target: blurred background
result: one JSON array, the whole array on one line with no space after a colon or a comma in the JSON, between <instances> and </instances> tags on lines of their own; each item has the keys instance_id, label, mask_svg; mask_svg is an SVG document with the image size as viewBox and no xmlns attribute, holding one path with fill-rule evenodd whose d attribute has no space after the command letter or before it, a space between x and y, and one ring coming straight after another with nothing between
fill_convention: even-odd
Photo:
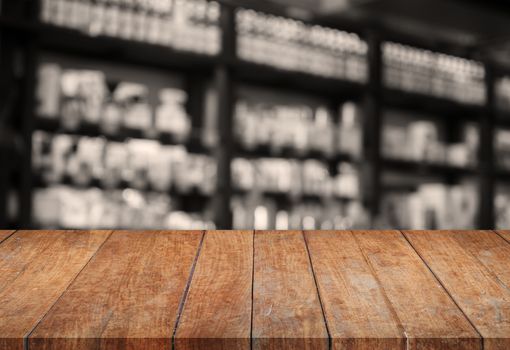
<instances>
[{"instance_id":1,"label":"blurred background","mask_svg":"<svg viewBox=\"0 0 510 350\"><path fill-rule=\"evenodd\" d=\"M252 229L392 229L508 228L510 223L510 3L478 0L221 0L0 0L0 228Z\"/></svg>"}]
</instances>

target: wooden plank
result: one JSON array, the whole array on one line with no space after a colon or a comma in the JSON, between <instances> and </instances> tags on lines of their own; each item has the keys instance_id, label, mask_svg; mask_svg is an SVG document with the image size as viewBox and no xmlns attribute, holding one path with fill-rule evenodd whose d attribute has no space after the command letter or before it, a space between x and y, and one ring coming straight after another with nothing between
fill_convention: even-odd
<instances>
[{"instance_id":1,"label":"wooden plank","mask_svg":"<svg viewBox=\"0 0 510 350\"><path fill-rule=\"evenodd\" d=\"M484 350L505 349L510 349L510 288L497 277L505 266L508 267L509 256L504 257L500 262L505 265L497 269L491 270L494 266L488 258L480 260L480 254L485 255L482 248L477 254L474 242L466 243L470 240L467 236L463 238L448 232L426 231L407 231L405 235L448 291L453 298L484 338ZM486 241L483 245L492 246L494 242ZM489 236L483 235L481 239L485 240ZM502 256L506 253L497 252ZM506 242L501 242L503 247ZM494 248L491 253L495 252Z\"/></svg>"},{"instance_id":2,"label":"wooden plank","mask_svg":"<svg viewBox=\"0 0 510 350\"><path fill-rule=\"evenodd\" d=\"M467 251L477 259L487 270L491 274L506 286L510 291L510 245L499 235L492 231L472 231L456 231L436 232L436 234L443 235L448 238L452 237Z\"/></svg>"},{"instance_id":3,"label":"wooden plank","mask_svg":"<svg viewBox=\"0 0 510 350\"><path fill-rule=\"evenodd\" d=\"M302 232L292 231L273 232L256 232L255 237L254 276L254 286L252 340L253 350L284 349L328 349L329 345L328 335L304 239Z\"/></svg>"},{"instance_id":4,"label":"wooden plank","mask_svg":"<svg viewBox=\"0 0 510 350\"><path fill-rule=\"evenodd\" d=\"M0 230L0 243L1 243L6 239L12 234L16 231L14 230Z\"/></svg>"},{"instance_id":5,"label":"wooden plank","mask_svg":"<svg viewBox=\"0 0 510 350\"><path fill-rule=\"evenodd\" d=\"M36 328L28 340L30 349L152 349L170 349L172 336L179 308L203 234L201 231L179 232L169 232L163 231L149 232L119 231L112 234L110 238L102 247L57 303Z\"/></svg>"},{"instance_id":6,"label":"wooden plank","mask_svg":"<svg viewBox=\"0 0 510 350\"><path fill-rule=\"evenodd\" d=\"M305 233L311 259L332 341L332 349L371 350L405 349L406 341L402 327L391 305L387 299L381 286L373 274L369 265L365 259L352 233L348 231L319 231Z\"/></svg>"},{"instance_id":7,"label":"wooden plank","mask_svg":"<svg viewBox=\"0 0 510 350\"><path fill-rule=\"evenodd\" d=\"M364 231L354 233L354 235L393 307L407 336L407 349L480 349L481 342L479 335L407 241L399 231Z\"/></svg>"},{"instance_id":8,"label":"wooden plank","mask_svg":"<svg viewBox=\"0 0 510 350\"><path fill-rule=\"evenodd\" d=\"M252 292L253 256L253 231L211 231L206 234L181 317L178 323L174 344L175 350L182 350L250 349L250 341Z\"/></svg>"},{"instance_id":9,"label":"wooden plank","mask_svg":"<svg viewBox=\"0 0 510 350\"><path fill-rule=\"evenodd\" d=\"M510 230L498 230L497 233L507 241L510 243Z\"/></svg>"},{"instance_id":10,"label":"wooden plank","mask_svg":"<svg viewBox=\"0 0 510 350\"><path fill-rule=\"evenodd\" d=\"M48 311L108 237L110 232L103 231L83 232L61 231L50 232L46 231L19 231L0 245L0 349L23 349L24 338L28 335Z\"/></svg>"}]
</instances>

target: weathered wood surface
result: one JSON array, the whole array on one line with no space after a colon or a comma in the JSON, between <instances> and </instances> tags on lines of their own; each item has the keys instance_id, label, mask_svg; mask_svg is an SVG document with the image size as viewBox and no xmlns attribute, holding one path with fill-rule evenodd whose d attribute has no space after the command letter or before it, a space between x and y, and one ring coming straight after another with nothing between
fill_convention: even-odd
<instances>
[{"instance_id":1,"label":"weathered wood surface","mask_svg":"<svg viewBox=\"0 0 510 350\"><path fill-rule=\"evenodd\" d=\"M510 286L508 282L508 267L510 267L510 256L507 242L493 232L479 231L475 232L459 231L416 231L404 233L406 236L458 305L483 337L484 350L496 350L510 349Z\"/></svg>"},{"instance_id":2,"label":"weathered wood surface","mask_svg":"<svg viewBox=\"0 0 510 350\"><path fill-rule=\"evenodd\" d=\"M366 231L354 233L362 251L378 279L399 319L407 338L408 348L413 349L480 349L479 335L439 282L409 244L401 233L397 231Z\"/></svg>"},{"instance_id":3,"label":"weathered wood surface","mask_svg":"<svg viewBox=\"0 0 510 350\"><path fill-rule=\"evenodd\" d=\"M29 347L35 349L89 349L102 348L155 349L171 349L171 339L179 307L202 236L200 232L171 233L167 232L154 232L150 233L125 231L113 234L41 322L30 336Z\"/></svg>"},{"instance_id":4,"label":"weathered wood surface","mask_svg":"<svg viewBox=\"0 0 510 350\"><path fill-rule=\"evenodd\" d=\"M329 343L326 326L302 232L298 231L275 232L256 232L255 237L255 244L253 314L253 350L278 349L286 350L294 349L327 350Z\"/></svg>"},{"instance_id":5,"label":"weathered wood surface","mask_svg":"<svg viewBox=\"0 0 510 350\"><path fill-rule=\"evenodd\" d=\"M243 231L140 231L54 231L0 231L0 349L155 349L200 350L253 349L257 350L290 349L378 350L411 349L501 350L510 348L510 231Z\"/></svg>"},{"instance_id":6,"label":"weathered wood surface","mask_svg":"<svg viewBox=\"0 0 510 350\"><path fill-rule=\"evenodd\" d=\"M230 232L208 232L204 240L178 326L175 339L175 349L182 350L200 349L207 350L250 349L253 259L253 231L232 231Z\"/></svg>"},{"instance_id":7,"label":"weathered wood surface","mask_svg":"<svg viewBox=\"0 0 510 350\"><path fill-rule=\"evenodd\" d=\"M0 230L0 243L1 243L15 232L14 230Z\"/></svg>"},{"instance_id":8,"label":"weathered wood surface","mask_svg":"<svg viewBox=\"0 0 510 350\"><path fill-rule=\"evenodd\" d=\"M71 232L65 231L49 232L19 231L0 245L0 349L23 349L23 341L55 303L107 238L111 232Z\"/></svg>"},{"instance_id":9,"label":"weathered wood surface","mask_svg":"<svg viewBox=\"0 0 510 350\"><path fill-rule=\"evenodd\" d=\"M406 341L403 329L379 282L373 272L371 267L364 257L359 245L352 232L320 231L322 232L306 232L306 238L330 333L332 340L332 349L384 350L391 349L404 349Z\"/></svg>"},{"instance_id":10,"label":"weathered wood surface","mask_svg":"<svg viewBox=\"0 0 510 350\"><path fill-rule=\"evenodd\" d=\"M496 232L502 237L509 242L510 242L510 230L501 230Z\"/></svg>"}]
</instances>

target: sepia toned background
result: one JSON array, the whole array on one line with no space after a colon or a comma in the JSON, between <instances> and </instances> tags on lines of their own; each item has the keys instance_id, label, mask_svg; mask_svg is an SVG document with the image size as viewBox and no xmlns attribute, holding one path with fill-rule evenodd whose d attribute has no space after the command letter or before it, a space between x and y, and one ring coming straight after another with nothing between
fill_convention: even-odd
<instances>
[{"instance_id":1,"label":"sepia toned background","mask_svg":"<svg viewBox=\"0 0 510 350\"><path fill-rule=\"evenodd\" d=\"M0 0L0 228L252 229L354 229L359 228L432 229L509 228L510 221L510 6L496 1L425 0L257 0L245 1L169 0Z\"/></svg>"}]
</instances>

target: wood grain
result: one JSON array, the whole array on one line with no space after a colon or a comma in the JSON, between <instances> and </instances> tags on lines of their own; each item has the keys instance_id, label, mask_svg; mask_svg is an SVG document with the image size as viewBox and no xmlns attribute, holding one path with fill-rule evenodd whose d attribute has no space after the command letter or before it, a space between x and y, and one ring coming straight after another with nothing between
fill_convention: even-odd
<instances>
[{"instance_id":1,"label":"wood grain","mask_svg":"<svg viewBox=\"0 0 510 350\"><path fill-rule=\"evenodd\" d=\"M408 349L480 349L481 342L478 334L447 293L400 232L396 231L366 231L353 233L393 307L407 336Z\"/></svg>"},{"instance_id":2,"label":"wood grain","mask_svg":"<svg viewBox=\"0 0 510 350\"><path fill-rule=\"evenodd\" d=\"M510 230L498 230L497 233L508 242L510 243Z\"/></svg>"},{"instance_id":3,"label":"wood grain","mask_svg":"<svg viewBox=\"0 0 510 350\"><path fill-rule=\"evenodd\" d=\"M331 348L336 350L457 349L510 350L510 240L510 231L366 231L266 232L240 231L180 232L34 231L0 232L0 308L0 349L166 349L224 350L229 349L329 349L331 335Z\"/></svg>"},{"instance_id":4,"label":"wood grain","mask_svg":"<svg viewBox=\"0 0 510 350\"><path fill-rule=\"evenodd\" d=\"M213 231L206 234L192 279L189 291L177 329L173 345L176 350L200 349L211 350L250 349L251 310L252 296L253 252L253 231Z\"/></svg>"},{"instance_id":5,"label":"wood grain","mask_svg":"<svg viewBox=\"0 0 510 350\"><path fill-rule=\"evenodd\" d=\"M329 330L332 340L332 349L371 350L405 349L406 341L402 327L399 322L379 283L373 274L360 249L352 233L348 231L319 231L315 232L304 232L307 242Z\"/></svg>"},{"instance_id":6,"label":"wood grain","mask_svg":"<svg viewBox=\"0 0 510 350\"><path fill-rule=\"evenodd\" d=\"M12 234L16 231L14 230L0 230L0 243L1 243L6 239Z\"/></svg>"},{"instance_id":7,"label":"wood grain","mask_svg":"<svg viewBox=\"0 0 510 350\"><path fill-rule=\"evenodd\" d=\"M19 231L0 245L0 349L23 349L24 338L28 335L48 311L108 237L110 232L99 231L89 232L56 231L52 232L42 231Z\"/></svg>"},{"instance_id":8,"label":"wood grain","mask_svg":"<svg viewBox=\"0 0 510 350\"><path fill-rule=\"evenodd\" d=\"M171 349L171 340L180 304L203 233L199 231L185 232L137 232L115 231L78 277L33 332L29 339L30 349L167 349Z\"/></svg>"},{"instance_id":9,"label":"wood grain","mask_svg":"<svg viewBox=\"0 0 510 350\"><path fill-rule=\"evenodd\" d=\"M253 349L257 350L316 349L328 349L329 341L326 327L302 232L291 231L279 232L274 231L270 232L256 232L255 237L253 324Z\"/></svg>"},{"instance_id":10,"label":"wood grain","mask_svg":"<svg viewBox=\"0 0 510 350\"><path fill-rule=\"evenodd\" d=\"M484 350L510 349L510 290L508 285L503 282L507 275L503 268L508 266L509 255L505 252L507 248L495 249L494 243L498 241L494 236L479 232L480 238L466 232L409 231L404 234L423 258L460 307L484 338ZM499 244L504 248L507 243L499 240ZM503 266L496 267L497 258Z\"/></svg>"},{"instance_id":11,"label":"wood grain","mask_svg":"<svg viewBox=\"0 0 510 350\"><path fill-rule=\"evenodd\" d=\"M452 237L468 252L476 258L480 264L486 268L488 272L505 285L510 291L510 263L508 260L510 257L510 243L508 243L499 235L492 231L460 231L438 232L436 234L444 235L449 238Z\"/></svg>"}]
</instances>

